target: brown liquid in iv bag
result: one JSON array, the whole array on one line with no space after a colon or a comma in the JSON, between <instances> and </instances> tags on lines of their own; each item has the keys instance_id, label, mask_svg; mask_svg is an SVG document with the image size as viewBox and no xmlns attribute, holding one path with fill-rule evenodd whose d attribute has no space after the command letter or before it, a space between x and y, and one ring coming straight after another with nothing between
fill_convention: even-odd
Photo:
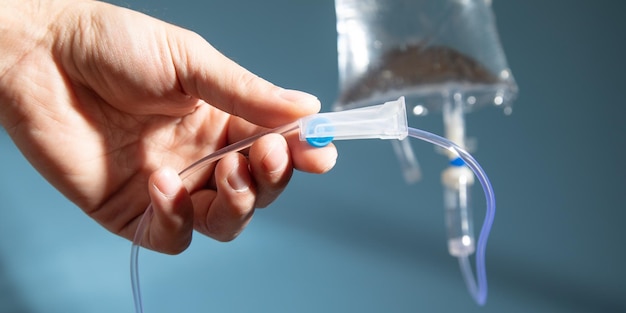
<instances>
[{"instance_id":1,"label":"brown liquid in iv bag","mask_svg":"<svg viewBox=\"0 0 626 313\"><path fill-rule=\"evenodd\" d=\"M371 65L361 78L355 82L341 94L339 101L343 103L350 103L369 98L376 95L392 91L400 91L404 89L413 89L417 86L424 86L450 83L467 84L495 84L499 81L497 76L492 73L474 59L454 49L444 46L426 46L419 44L409 44L391 50L383 54L380 62Z\"/></svg>"}]
</instances>

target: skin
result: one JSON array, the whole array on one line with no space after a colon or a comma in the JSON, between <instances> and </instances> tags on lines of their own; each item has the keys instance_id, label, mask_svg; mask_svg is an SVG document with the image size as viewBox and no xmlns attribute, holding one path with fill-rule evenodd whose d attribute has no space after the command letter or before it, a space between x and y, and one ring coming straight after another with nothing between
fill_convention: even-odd
<instances>
[{"instance_id":1,"label":"skin","mask_svg":"<svg viewBox=\"0 0 626 313\"><path fill-rule=\"evenodd\" d=\"M153 203L154 215L144 235L142 245L156 251L172 254L183 252L190 244L193 230L221 241L231 241L244 229L256 209L270 205L286 187L294 169L312 173L325 173L334 166L337 155L335 147L314 148L298 140L296 136L265 135L243 153L233 153L182 182L177 173L200 157L266 129L279 126L320 110L320 103L315 97L302 92L280 88L254 75L220 53L197 34L134 11L95 1L70 1L0 0L0 122L22 153L47 180L87 214L113 233L132 240L140 219L148 204Z\"/></svg>"}]
</instances>

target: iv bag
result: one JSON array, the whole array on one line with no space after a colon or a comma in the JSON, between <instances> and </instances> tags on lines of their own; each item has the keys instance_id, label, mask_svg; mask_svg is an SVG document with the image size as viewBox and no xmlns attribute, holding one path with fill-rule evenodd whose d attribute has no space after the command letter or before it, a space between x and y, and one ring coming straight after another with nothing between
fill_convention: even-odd
<instances>
[{"instance_id":1,"label":"iv bag","mask_svg":"<svg viewBox=\"0 0 626 313\"><path fill-rule=\"evenodd\" d=\"M336 111L382 103L405 96L408 114L423 116L430 112L444 112L444 120L463 121L462 115L477 108L490 105L502 107L507 115L511 113L511 104L517 94L517 86L509 68L497 33L494 15L489 0L335 0L337 21L338 45L339 96L333 107ZM421 171L416 157L408 141L392 141L406 183L413 183L421 179ZM465 127L461 124L453 127L459 131Z\"/></svg>"},{"instance_id":2,"label":"iv bag","mask_svg":"<svg viewBox=\"0 0 626 313\"><path fill-rule=\"evenodd\" d=\"M454 95L461 100L465 113L488 104L505 108L505 113L510 113L510 106L517 93L517 86L510 71L497 33L494 16L488 0L335 0L337 19L338 45L339 96L334 106L335 111L382 103L405 95L409 112L421 113L441 110L443 105Z\"/></svg>"}]
</instances>

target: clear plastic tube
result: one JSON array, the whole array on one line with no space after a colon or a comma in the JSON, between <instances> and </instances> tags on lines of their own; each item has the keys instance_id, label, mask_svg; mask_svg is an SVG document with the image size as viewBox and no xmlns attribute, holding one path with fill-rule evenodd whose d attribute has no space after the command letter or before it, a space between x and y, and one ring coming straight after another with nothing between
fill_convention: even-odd
<instances>
[{"instance_id":1,"label":"clear plastic tube","mask_svg":"<svg viewBox=\"0 0 626 313\"><path fill-rule=\"evenodd\" d=\"M475 262L477 279L475 282L467 256L459 258L461 271L468 287L469 292L477 303L481 306L485 304L487 296L487 282L485 261L486 247L488 238L495 215L496 204L494 191L486 174L477 161L466 151L450 141L444 138L425 131L409 127L408 131L410 137L416 138L433 144L448 150L458 155L472 171L482 185L486 200L486 209L485 218L479 236L476 248L476 258Z\"/></svg>"},{"instance_id":2,"label":"clear plastic tube","mask_svg":"<svg viewBox=\"0 0 626 313\"><path fill-rule=\"evenodd\" d=\"M200 159L182 170L179 175L183 181L192 175L198 170L219 160L229 153L240 151L249 147L258 139L267 134L275 133L284 135L294 130L298 129L298 122L294 122L250 137L216 151ZM130 267L133 298L136 313L143 313L143 309L139 279L138 262L139 251L146 228L153 216L153 208L151 203L146 209L137 227L133 240L131 251L131 258Z\"/></svg>"},{"instance_id":3,"label":"clear plastic tube","mask_svg":"<svg viewBox=\"0 0 626 313\"><path fill-rule=\"evenodd\" d=\"M487 294L487 282L485 264L485 257L486 245L495 214L495 197L493 189L487 176L476 160L467 152L450 141L444 138L422 130L407 127L408 136L422 140L438 146L458 155L475 174L482 186L485 194L487 207L484 221L477 244L476 257L476 263L477 283L474 279L467 257L459 258L461 270L471 295L479 305L485 305ZM322 127L318 124L312 123L316 130L312 133L308 126L300 120L296 122L262 133L221 149L195 162L180 172L181 179L185 179L201 168L218 160L229 153L239 151L249 147L259 138L270 133L286 134L297 129L300 131L301 140L313 139L310 143L320 142L320 135L325 143L327 138L332 139L332 134L325 133L328 127ZM132 287L136 313L143 313L142 301L139 282L138 263L138 255L141 242L147 227L153 215L152 205L149 205L139 223L132 243L130 268ZM371 137L362 136L358 138L380 138L380 129L374 129ZM391 119L392 122L401 124L406 123L406 119ZM404 99L400 99L391 105L401 105L404 110ZM329 112L316 115L328 117ZM339 137L334 139L354 139L354 137L346 138ZM373 114L374 118L379 115ZM396 116L395 113L389 116ZM404 136L399 135L398 139ZM321 128L322 133L318 132Z\"/></svg>"}]
</instances>

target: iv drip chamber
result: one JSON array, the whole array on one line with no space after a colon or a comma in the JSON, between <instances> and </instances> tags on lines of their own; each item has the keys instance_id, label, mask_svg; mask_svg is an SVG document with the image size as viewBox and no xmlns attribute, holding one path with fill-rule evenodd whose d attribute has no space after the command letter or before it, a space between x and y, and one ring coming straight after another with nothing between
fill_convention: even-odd
<instances>
[{"instance_id":1,"label":"iv drip chamber","mask_svg":"<svg viewBox=\"0 0 626 313\"><path fill-rule=\"evenodd\" d=\"M444 189L444 201L445 221L449 253L455 257L465 257L474 253L475 247L471 202L470 196L471 187L474 183L474 175L470 169L461 162L450 166L442 172L441 178Z\"/></svg>"}]
</instances>

